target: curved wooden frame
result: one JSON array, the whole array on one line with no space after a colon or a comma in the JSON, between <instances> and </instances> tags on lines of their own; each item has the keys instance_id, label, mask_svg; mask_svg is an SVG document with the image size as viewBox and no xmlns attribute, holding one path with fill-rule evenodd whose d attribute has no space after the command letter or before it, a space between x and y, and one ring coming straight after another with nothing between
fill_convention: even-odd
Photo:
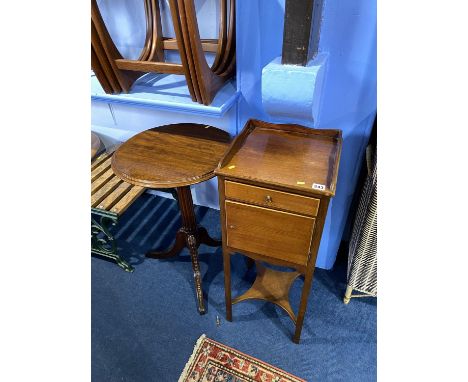
<instances>
[{"instance_id":1,"label":"curved wooden frame","mask_svg":"<svg viewBox=\"0 0 468 382\"><path fill-rule=\"evenodd\" d=\"M141 53L138 59L138 61L146 60L149 56L149 53L151 49L151 44L153 32L153 28L152 17L150 16L151 8L150 0L144 0L145 13L146 21L146 30L145 43Z\"/></svg>"},{"instance_id":2,"label":"curved wooden frame","mask_svg":"<svg viewBox=\"0 0 468 382\"><path fill-rule=\"evenodd\" d=\"M195 71L191 73L192 79L195 77L199 87L203 105L209 105L218 91L230 77L233 73L235 66L235 59L228 64L229 57L233 57L233 51L235 44L235 40L234 36L235 32L235 0L230 1L231 8L229 30L227 38L226 49L221 53L222 49L218 49L220 65L214 70L208 66L201 42L194 3L194 0L177 0L181 15L184 15L185 22L182 22L182 30L185 30L185 35L188 36L190 43L192 58L195 67ZM226 20L226 6L222 8L222 20ZM221 40L218 46L222 43L223 35L219 36Z\"/></svg>"},{"instance_id":3,"label":"curved wooden frame","mask_svg":"<svg viewBox=\"0 0 468 382\"><path fill-rule=\"evenodd\" d=\"M227 38L226 39L227 31L227 8L226 10L227 4L227 0L220 0L220 16L219 25L218 42L218 46L215 59L211 67L211 70L215 71L218 67L223 57L225 51Z\"/></svg>"},{"instance_id":4,"label":"curved wooden frame","mask_svg":"<svg viewBox=\"0 0 468 382\"><path fill-rule=\"evenodd\" d=\"M105 59L103 56L103 61L108 61L111 67L112 73L108 72L110 78L113 75L116 79L121 89L121 91L128 92L132 85L141 74L142 73L127 72L119 70L119 68L116 63L117 60L122 59L122 57L112 40L100 13L96 0L91 0L91 14L92 24L94 27L96 32L95 37L95 46L102 46L103 50L103 54L105 54ZM92 43L93 41L93 33L92 35Z\"/></svg>"},{"instance_id":5,"label":"curved wooden frame","mask_svg":"<svg viewBox=\"0 0 468 382\"><path fill-rule=\"evenodd\" d=\"M231 74L235 66L235 32L236 34L235 25L235 10L236 12L235 4L235 0L230 0L229 26L228 37L225 50L222 61L220 67L212 68L216 74L222 75Z\"/></svg>"},{"instance_id":6,"label":"curved wooden frame","mask_svg":"<svg viewBox=\"0 0 468 382\"><path fill-rule=\"evenodd\" d=\"M91 60L92 68L99 81L105 90L105 83L110 87L110 93L115 92L121 92L122 90L116 78L112 68L102 45L97 34L97 32L93 22L91 22Z\"/></svg>"},{"instance_id":7,"label":"curved wooden frame","mask_svg":"<svg viewBox=\"0 0 468 382\"><path fill-rule=\"evenodd\" d=\"M96 0L91 0L92 36L92 66L98 79L106 92L111 93L128 92L133 84L143 73L152 72L179 74L185 76L190 95L193 101L207 105L211 103L217 92L229 78L233 75L235 66L235 0L230 0L229 7L229 19L227 0L220 0L219 36L217 40L209 39L200 39L198 24L195 11L194 0L169 0L172 19L176 38L163 38L159 0L144 0L146 23L146 31L145 44L137 60L124 59L114 44L102 18ZM165 62L164 50L178 50L181 58L181 64ZM216 53L215 59L210 69L206 61L205 52L211 52Z\"/></svg>"}]
</instances>

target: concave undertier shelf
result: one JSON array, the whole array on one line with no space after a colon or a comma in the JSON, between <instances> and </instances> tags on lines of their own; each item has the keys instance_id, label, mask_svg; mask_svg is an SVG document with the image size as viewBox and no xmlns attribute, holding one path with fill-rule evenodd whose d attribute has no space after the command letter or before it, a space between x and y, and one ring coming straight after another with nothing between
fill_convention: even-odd
<instances>
[{"instance_id":1,"label":"concave undertier shelf","mask_svg":"<svg viewBox=\"0 0 468 382\"><path fill-rule=\"evenodd\" d=\"M96 101L142 107L146 107L158 109L163 109L171 111L210 115L216 117L221 117L234 105L240 93L236 89L235 79L228 82L218 92L211 105L207 106L192 101L190 96L185 78L181 75L169 74L153 74L152 73L143 76L137 80L128 94L124 93L118 94L106 94L95 76L91 75L91 100Z\"/></svg>"}]
</instances>

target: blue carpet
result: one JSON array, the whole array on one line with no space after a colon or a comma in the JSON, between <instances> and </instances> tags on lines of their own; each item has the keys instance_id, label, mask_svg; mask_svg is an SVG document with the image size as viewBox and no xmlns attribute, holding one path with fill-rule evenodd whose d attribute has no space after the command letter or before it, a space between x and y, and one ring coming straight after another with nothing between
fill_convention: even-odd
<instances>
[{"instance_id":1,"label":"blue carpet","mask_svg":"<svg viewBox=\"0 0 468 382\"><path fill-rule=\"evenodd\" d=\"M116 235L119 241L119 250L135 267L134 273L126 273L112 262L92 257L92 381L97 382L117 381L140 382L176 382L198 338L203 332L209 337L310 381L376 381L376 299L354 299L347 305L343 305L342 298L345 289L346 267L345 261L339 260L332 271L316 270L299 346L290 341L294 328L287 314L274 305L260 301L248 301L233 306L233 322L225 321L224 290L221 249L201 246L199 250L207 312L203 317L197 311L190 257L186 249L177 257L167 260L145 259L144 253L150 249L169 246L181 222L175 201L144 193L125 213L117 228ZM248 270L241 255L234 255L232 261L232 289L234 297L248 289L254 278L254 270ZM196 212L199 223L206 227L212 237L221 237L219 211L197 206ZM303 280L299 278L295 283L290 294L293 308L296 312ZM218 315L221 323L218 327L215 320Z\"/></svg>"}]
</instances>

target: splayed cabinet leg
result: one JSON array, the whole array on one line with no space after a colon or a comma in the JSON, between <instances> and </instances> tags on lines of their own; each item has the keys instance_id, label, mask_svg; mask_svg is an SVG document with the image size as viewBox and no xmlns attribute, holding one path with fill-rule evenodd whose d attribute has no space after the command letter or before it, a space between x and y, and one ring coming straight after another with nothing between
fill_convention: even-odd
<instances>
[{"instance_id":1,"label":"splayed cabinet leg","mask_svg":"<svg viewBox=\"0 0 468 382\"><path fill-rule=\"evenodd\" d=\"M223 249L223 256L224 272L225 294L226 314L226 318L228 321L232 321L232 312L231 289L231 267L230 260L231 262L230 253Z\"/></svg>"}]
</instances>

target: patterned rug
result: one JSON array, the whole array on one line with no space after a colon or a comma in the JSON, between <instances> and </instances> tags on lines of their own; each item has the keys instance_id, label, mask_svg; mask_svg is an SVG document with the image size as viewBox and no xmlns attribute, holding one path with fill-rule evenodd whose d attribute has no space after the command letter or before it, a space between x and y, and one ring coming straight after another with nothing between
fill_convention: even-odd
<instances>
[{"instance_id":1,"label":"patterned rug","mask_svg":"<svg viewBox=\"0 0 468 382\"><path fill-rule=\"evenodd\" d=\"M282 370L208 338L203 334L197 341L194 350L179 379L179 382L306 382L303 379L296 377Z\"/></svg>"}]
</instances>

